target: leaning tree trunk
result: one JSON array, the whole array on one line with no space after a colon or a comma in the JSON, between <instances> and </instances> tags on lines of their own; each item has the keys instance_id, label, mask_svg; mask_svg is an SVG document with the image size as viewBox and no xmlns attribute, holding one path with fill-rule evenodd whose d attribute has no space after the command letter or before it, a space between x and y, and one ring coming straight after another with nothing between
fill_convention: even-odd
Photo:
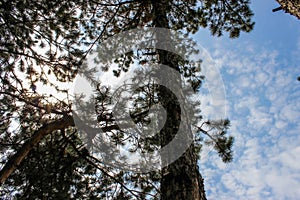
<instances>
[{"instance_id":1,"label":"leaning tree trunk","mask_svg":"<svg viewBox=\"0 0 300 200\"><path fill-rule=\"evenodd\" d=\"M168 165L162 169L161 190L161 200L206 200L203 180L199 171L197 163L197 156L195 152L194 145L192 144L181 157L172 163L168 163ZM175 136L182 119L181 118L181 113L180 106L176 97L170 90L162 86L159 89L159 95L160 101L167 112L167 117L164 128L161 131L161 147L163 147L169 143ZM169 28L166 13L168 8L167 1L152 1L154 22L154 27ZM157 49L158 59L158 63L170 67L179 72L178 62L174 54L163 50ZM187 128L184 130L191 130L186 132L186 138L191 140L192 136L191 128ZM162 162L164 165L164 155L162 155ZM157 42L167 42L165 41L159 41L159 36ZM179 76L176 80L180 80Z\"/></svg>"}]
</instances>

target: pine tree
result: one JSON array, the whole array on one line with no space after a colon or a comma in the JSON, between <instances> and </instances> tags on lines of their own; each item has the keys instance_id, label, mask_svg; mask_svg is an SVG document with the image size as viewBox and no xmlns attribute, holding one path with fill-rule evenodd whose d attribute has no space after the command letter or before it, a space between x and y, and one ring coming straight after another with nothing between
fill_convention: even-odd
<instances>
[{"instance_id":1,"label":"pine tree","mask_svg":"<svg viewBox=\"0 0 300 200\"><path fill-rule=\"evenodd\" d=\"M300 1L298 0L293 1L291 0L277 0L277 1L280 5L281 6L272 10L274 12L281 10L283 10L287 13L289 13L294 16L297 17L298 20L300 20L300 12L299 14L300 6Z\"/></svg>"},{"instance_id":2,"label":"pine tree","mask_svg":"<svg viewBox=\"0 0 300 200\"><path fill-rule=\"evenodd\" d=\"M116 169L105 165L98 159L91 156L79 139L72 114L72 106L68 98L68 93L60 84L50 82L49 75L54 74L57 82L65 83L73 80L80 71L84 71L83 62L90 51L108 38L128 30L140 27L158 27L170 29L187 34L194 33L201 27L208 27L213 35L220 36L227 32L231 38L238 37L241 31L250 32L254 26L251 20L252 13L249 8L249 0L227 1L172 1L168 0L156 1L151 0L139 1L105 1L85 0L51 1L41 0L37 1L0 1L0 47L0 74L1 88L0 93L1 119L0 123L1 135L0 139L2 157L1 162L3 166L0 172L1 197L12 195L22 198L59 199L66 198L97 199L109 196L115 199L143 199L147 198L158 199L206 199L203 181L197 166L198 157L197 152L201 147L201 140L192 144L180 158L161 170L142 174ZM143 142L142 148L148 151L157 146L165 146L174 136L179 119L180 111L177 100L168 89L160 86L152 89L158 95L156 100L147 104L148 108L159 100L167 111L168 115L165 126L158 136ZM198 128L200 139L204 137L208 138L207 144L213 145L225 162L232 160L231 148L234 138L224 136L229 125L229 120L219 120L217 121L205 121ZM124 136L111 115L109 108L109 89L104 93L98 90L98 105L107 105L102 109L107 111L98 113L98 124L107 124L101 128L105 133L118 132L117 136L109 138L120 145ZM169 52L157 49L150 49L155 53L149 57L157 63L166 65L182 74L188 70L193 72L192 67ZM117 76L127 71L135 58L142 63L146 59L136 57L137 51L123 55L123 59L118 60L119 68L113 72ZM48 84L56 88L57 92L65 95L65 99L60 100L53 96L45 96L39 92L38 83ZM149 110L140 110L136 107L132 112L132 117L136 123L147 124L147 114ZM199 89L202 78L192 73L186 76L195 90ZM141 105L144 101L139 98L137 104ZM147 93L139 96L148 98ZM150 50L142 50L144 55Z\"/></svg>"}]
</instances>

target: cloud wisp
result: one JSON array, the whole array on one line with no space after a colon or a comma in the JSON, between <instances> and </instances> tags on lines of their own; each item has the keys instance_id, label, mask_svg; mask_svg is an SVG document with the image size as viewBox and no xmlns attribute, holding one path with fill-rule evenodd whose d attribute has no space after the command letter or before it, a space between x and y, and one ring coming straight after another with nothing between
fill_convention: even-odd
<instances>
[{"instance_id":1,"label":"cloud wisp","mask_svg":"<svg viewBox=\"0 0 300 200\"><path fill-rule=\"evenodd\" d=\"M221 69L226 90L226 96L228 107L228 116L232 123L231 133L235 136L235 157L234 162L226 165L222 163L215 153L209 153L210 149L204 149L200 166L206 182L207 193L208 199L247 199L251 200L270 199L283 199L296 200L300 195L300 166L299 162L300 156L300 127L299 123L300 115L300 86L295 77L297 77L296 70L297 64L282 57L279 51L253 46L245 44L241 44L233 48L226 46L215 51L212 54L219 68Z\"/></svg>"}]
</instances>

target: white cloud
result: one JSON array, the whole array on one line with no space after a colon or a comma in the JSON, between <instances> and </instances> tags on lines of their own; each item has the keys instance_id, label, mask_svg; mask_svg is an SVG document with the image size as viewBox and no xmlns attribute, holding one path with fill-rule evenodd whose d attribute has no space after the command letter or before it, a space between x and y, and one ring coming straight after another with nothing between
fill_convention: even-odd
<instances>
[{"instance_id":1,"label":"white cloud","mask_svg":"<svg viewBox=\"0 0 300 200\"><path fill-rule=\"evenodd\" d=\"M295 68L288 65L280 59L280 52L259 47L243 48L243 44L233 49L224 45L219 47L213 55L219 68L222 70L226 91L226 99L228 104L228 108L229 119L233 122L230 131L236 140L234 148L235 154L233 163L220 165L220 161L215 152L209 152L205 157L200 168L205 181L208 199L219 199L234 200L238 199L257 200L266 199L279 200L284 199L295 200L299 198L300 194L300 161L300 127L299 123L300 117L300 87L295 80ZM213 111L208 109L203 109L204 112L208 112Z\"/></svg>"}]
</instances>

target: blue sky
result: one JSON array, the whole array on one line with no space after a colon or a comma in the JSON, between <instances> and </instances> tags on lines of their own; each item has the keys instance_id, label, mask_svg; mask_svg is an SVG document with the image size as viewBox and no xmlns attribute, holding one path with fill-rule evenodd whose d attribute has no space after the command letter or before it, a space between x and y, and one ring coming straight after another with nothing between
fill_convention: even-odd
<instances>
[{"instance_id":1,"label":"blue sky","mask_svg":"<svg viewBox=\"0 0 300 200\"><path fill-rule=\"evenodd\" d=\"M201 155L200 169L204 179L208 199L231 200L243 199L256 200L285 200L297 200L300 196L300 89L300 82L296 80L300 73L300 20L293 16L282 11L272 13L272 9L279 6L275 0L255 0L251 5L255 15L254 20L256 24L253 31L247 34L243 33L238 39L229 39L225 35L221 38L215 38L210 35L208 30L200 30L195 36L197 42L207 49L221 73L226 91L226 101L227 115L232 124L230 132L236 138L234 147L235 153L233 162L225 165L210 147L205 148ZM209 115L209 110L204 102L202 110L204 115Z\"/></svg>"}]
</instances>

